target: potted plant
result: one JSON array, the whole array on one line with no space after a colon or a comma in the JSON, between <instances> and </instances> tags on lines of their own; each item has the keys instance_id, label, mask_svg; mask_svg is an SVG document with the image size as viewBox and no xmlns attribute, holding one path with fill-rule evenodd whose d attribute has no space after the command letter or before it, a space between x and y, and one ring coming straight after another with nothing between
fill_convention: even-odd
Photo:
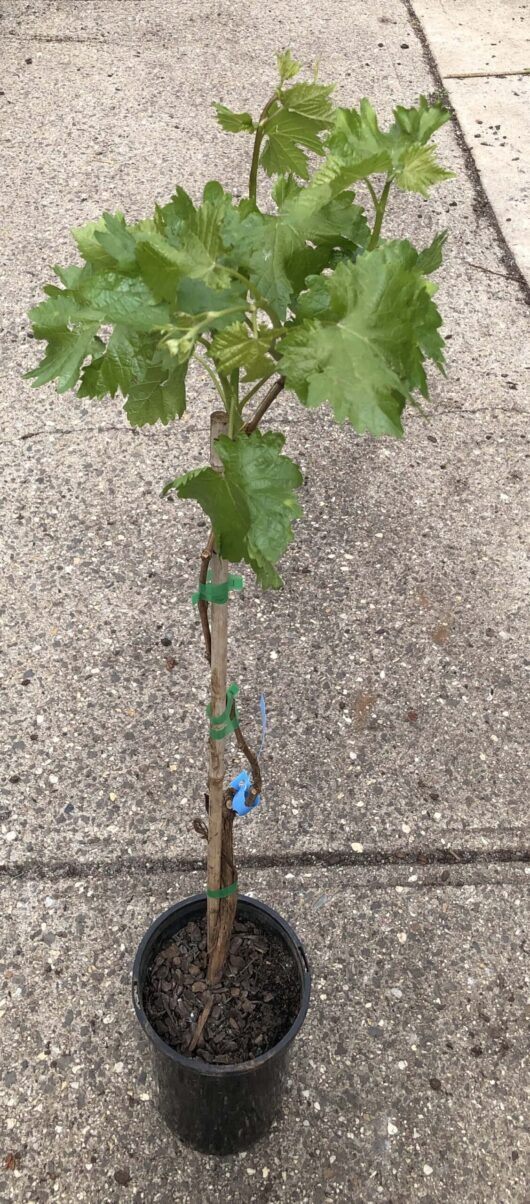
<instances>
[{"instance_id":1,"label":"potted plant","mask_svg":"<svg viewBox=\"0 0 530 1204\"><path fill-rule=\"evenodd\" d=\"M275 429L261 432L261 422L283 389L290 389L307 408L328 404L339 422L346 421L360 434L401 436L403 408L428 395L425 360L443 368L443 342L431 275L441 264L444 233L419 252L406 238L383 240L382 226L392 186L426 196L431 186L452 176L438 164L432 136L449 117L445 108L422 97L414 108L395 107L392 126L383 132L367 99L357 109L332 106L332 87L313 78L300 82L301 68L288 51L277 54L279 82L258 117L215 105L221 129L247 138L251 149L248 196L238 202L216 181L208 182L197 206L181 187L147 220L128 223L122 213L109 213L73 232L83 265L53 268L59 283L45 286L46 299L30 312L36 338L48 341L44 358L28 375L38 387L54 380L59 393L76 387L79 398L124 395L127 418L134 427L181 418L186 406L186 373L192 359L208 374L217 403L211 417L210 463L166 484L164 494L197 501L211 521L211 533L201 556L196 602L210 666L208 812L193 825L207 841L207 892L177 904L154 922L141 943L134 967L134 1003L155 1055L162 1111L180 1137L202 1149L224 1152L241 1148L265 1132L277 1110L287 1052L306 1015L309 998L309 970L301 943L283 919L265 905L239 895L233 843L233 827L262 800L260 761L243 736L236 701L237 688L227 677L227 630L230 594L243 586L229 565L246 562L264 588L281 588L277 564L292 538L292 523L301 513L296 493L303 480L299 468L284 452L284 435ZM226 782L226 748L233 733L246 767ZM272 203L258 207L259 170L272 179Z\"/></svg>"}]
</instances>

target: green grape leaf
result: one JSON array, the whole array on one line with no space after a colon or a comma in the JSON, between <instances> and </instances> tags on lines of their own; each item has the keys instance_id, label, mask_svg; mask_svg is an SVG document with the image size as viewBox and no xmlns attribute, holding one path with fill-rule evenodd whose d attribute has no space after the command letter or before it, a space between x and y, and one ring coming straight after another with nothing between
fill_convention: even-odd
<instances>
[{"instance_id":1,"label":"green grape leaf","mask_svg":"<svg viewBox=\"0 0 530 1204\"><path fill-rule=\"evenodd\" d=\"M398 105L393 112L395 124L399 129L400 133L408 135L411 141L423 144L429 141L434 133L449 120L450 116L449 110L439 103L430 106L425 96L420 96L417 107L406 108Z\"/></svg>"},{"instance_id":2,"label":"green grape leaf","mask_svg":"<svg viewBox=\"0 0 530 1204\"><path fill-rule=\"evenodd\" d=\"M324 123L285 108L277 107L264 122L266 140L260 159L261 164L268 175L292 173L304 179L308 179L308 161L307 150L319 155L324 153L319 135Z\"/></svg>"},{"instance_id":3,"label":"green grape leaf","mask_svg":"<svg viewBox=\"0 0 530 1204\"><path fill-rule=\"evenodd\" d=\"M116 265L115 259L101 244L95 235L106 233L107 229L103 216L97 221L92 221L71 230L72 236L83 259L88 263L94 265L99 269L109 268L114 269Z\"/></svg>"},{"instance_id":4,"label":"green grape leaf","mask_svg":"<svg viewBox=\"0 0 530 1204\"><path fill-rule=\"evenodd\" d=\"M225 193L221 185L216 181L211 181L205 186L202 205L198 208L190 225L193 233L205 248L213 260L222 254L223 249L222 238L222 229L225 216L232 208L232 199L230 194Z\"/></svg>"},{"instance_id":5,"label":"green grape leaf","mask_svg":"<svg viewBox=\"0 0 530 1204\"><path fill-rule=\"evenodd\" d=\"M195 207L190 197L182 187L178 186L168 203L162 207L157 205L155 209L155 220L156 232L165 236L174 245L178 245L183 231L187 227L192 223L196 212Z\"/></svg>"},{"instance_id":6,"label":"green grape leaf","mask_svg":"<svg viewBox=\"0 0 530 1204\"><path fill-rule=\"evenodd\" d=\"M201 280L213 288L228 288L231 283L230 275L219 262L223 252L221 232L224 219L231 206L231 198L217 181L211 181L205 186L202 205L195 209L186 193L178 189L170 205L158 211L158 232L138 238L136 252L142 275L157 299L175 303L177 291L183 279Z\"/></svg>"},{"instance_id":7,"label":"green grape leaf","mask_svg":"<svg viewBox=\"0 0 530 1204\"><path fill-rule=\"evenodd\" d=\"M357 166L371 155L379 156L379 164L368 173L383 171L395 177L397 185L406 191L416 191L427 197L429 186L453 177L453 173L445 171L436 161L434 143L427 144L429 138L450 116L441 105L430 106L423 96L416 108L406 109L398 106L394 111L395 122L387 132L381 130L374 110L366 98L361 101L359 110L340 108L335 113L333 129L328 142L331 154L344 168Z\"/></svg>"},{"instance_id":8,"label":"green grape leaf","mask_svg":"<svg viewBox=\"0 0 530 1204\"><path fill-rule=\"evenodd\" d=\"M88 397L94 399L102 399L109 394L115 396L107 389L104 379L104 374L105 354L98 357L93 357L90 362L81 369L79 388L77 390L77 396L81 398ZM103 342L100 346L104 347Z\"/></svg>"},{"instance_id":9,"label":"green grape leaf","mask_svg":"<svg viewBox=\"0 0 530 1204\"><path fill-rule=\"evenodd\" d=\"M229 288L215 289L206 284L201 280L186 278L180 282L177 292L176 301L177 309L182 313L193 315L208 313L209 317L208 329L212 331L219 331L232 324L239 318L243 319L248 308L246 299L247 291L245 283L237 280L233 282ZM224 314L223 310L229 310L229 314ZM240 313L234 312L239 307Z\"/></svg>"},{"instance_id":10,"label":"green grape leaf","mask_svg":"<svg viewBox=\"0 0 530 1204\"><path fill-rule=\"evenodd\" d=\"M399 187L406 191L416 192L427 198L429 194L429 190L432 186L445 180L454 178L454 173L441 167L436 159L436 150L433 144L429 145L422 145L418 143L409 145L399 156L399 166L395 178Z\"/></svg>"},{"instance_id":11,"label":"green grape leaf","mask_svg":"<svg viewBox=\"0 0 530 1204\"><path fill-rule=\"evenodd\" d=\"M390 143L389 135L380 129L376 113L368 100L363 98L358 109L336 108L334 115L333 128L327 144L332 154L336 155L352 165L359 164L376 156L383 156L384 164L379 170L389 170L391 166Z\"/></svg>"},{"instance_id":12,"label":"green grape leaf","mask_svg":"<svg viewBox=\"0 0 530 1204\"><path fill-rule=\"evenodd\" d=\"M33 379L33 387L41 386L53 380L57 380L56 391L62 393L76 385L82 365L89 355L98 354L102 345L96 338L97 325L83 327L78 330L61 330L49 335L46 353L40 363L33 369L26 373L25 378Z\"/></svg>"},{"instance_id":13,"label":"green grape leaf","mask_svg":"<svg viewBox=\"0 0 530 1204\"><path fill-rule=\"evenodd\" d=\"M365 247L369 241L370 231L363 208L354 203L354 194L350 191L344 191L314 213L310 214L302 224L305 237L316 244L324 243L334 246Z\"/></svg>"},{"instance_id":14,"label":"green grape leaf","mask_svg":"<svg viewBox=\"0 0 530 1204\"><path fill-rule=\"evenodd\" d=\"M160 235L155 234L139 241L137 249L137 257L143 278L157 300L175 303L178 289L184 278L201 280L212 286L226 287L230 285L230 276L218 263L203 241L194 233L186 232L181 246L177 248Z\"/></svg>"},{"instance_id":15,"label":"green grape leaf","mask_svg":"<svg viewBox=\"0 0 530 1204\"><path fill-rule=\"evenodd\" d=\"M159 420L164 426L177 417L182 417L186 406L185 380L188 362L178 363L166 361L158 351L150 364L146 364L144 375L130 386L127 400L124 408L131 426L136 427L155 424Z\"/></svg>"},{"instance_id":16,"label":"green grape leaf","mask_svg":"<svg viewBox=\"0 0 530 1204\"><path fill-rule=\"evenodd\" d=\"M284 320L287 310L302 287L308 274L320 271L329 264L333 246L351 252L367 244L370 232L362 209L353 203L353 193L345 192L330 200L328 189L325 194L328 204L321 204L322 194L317 204L304 205L304 198L311 188L298 188L290 177L284 177L276 193L278 200L286 202L278 215L263 214L253 209L243 217L241 210L233 209L227 214L224 230L225 244L233 249L234 265L244 270L280 320ZM316 253L306 246L306 240L326 248Z\"/></svg>"},{"instance_id":17,"label":"green grape leaf","mask_svg":"<svg viewBox=\"0 0 530 1204\"><path fill-rule=\"evenodd\" d=\"M260 325L256 338L244 322L238 322L232 324L216 335L210 348L210 353L214 358L223 374L228 375L236 369L243 367L246 371L246 380L250 381L268 377L275 369L275 364L267 355L272 342L271 329Z\"/></svg>"},{"instance_id":18,"label":"green grape leaf","mask_svg":"<svg viewBox=\"0 0 530 1204\"><path fill-rule=\"evenodd\" d=\"M281 210L290 201L297 197L301 191L302 187L295 179L292 174L285 174L277 177L272 186L272 195L277 207Z\"/></svg>"},{"instance_id":19,"label":"green grape leaf","mask_svg":"<svg viewBox=\"0 0 530 1204\"><path fill-rule=\"evenodd\" d=\"M448 236L448 231L442 231L435 237L430 245L418 254L417 269L424 274L427 275L432 273L439 269L442 263L443 248Z\"/></svg>"},{"instance_id":20,"label":"green grape leaf","mask_svg":"<svg viewBox=\"0 0 530 1204\"><path fill-rule=\"evenodd\" d=\"M134 265L134 237L126 225L123 213L105 213L95 222L90 222L71 230L71 234L82 257L87 263L93 265L99 272L108 268L113 271L124 262L126 272ZM71 272L72 268L66 270Z\"/></svg>"},{"instance_id":21,"label":"green grape leaf","mask_svg":"<svg viewBox=\"0 0 530 1204\"><path fill-rule=\"evenodd\" d=\"M294 251L292 255L286 259L284 269L291 286L291 290L294 299L304 289L309 278L319 275L330 263L334 250L327 244L316 246L305 246ZM298 313L298 305L293 298L290 307L295 307Z\"/></svg>"},{"instance_id":22,"label":"green grape leaf","mask_svg":"<svg viewBox=\"0 0 530 1204\"><path fill-rule=\"evenodd\" d=\"M423 365L426 355L443 367L442 341L438 333L441 320L431 295L430 288L418 268L418 254L410 243L396 241L382 244L374 251L363 253L354 264L341 263L331 276L317 280L318 317L307 319L290 330L280 346L280 369L303 403L312 408L328 401L339 421L348 420L359 433L402 435L401 412L416 387L428 397L427 384Z\"/></svg>"},{"instance_id":23,"label":"green grape leaf","mask_svg":"<svg viewBox=\"0 0 530 1204\"><path fill-rule=\"evenodd\" d=\"M127 228L124 217L122 213L113 214L104 211L101 220L104 224L104 229L94 229L94 235L95 239L118 268L123 271L135 270L136 262L136 245L134 237Z\"/></svg>"},{"instance_id":24,"label":"green grape leaf","mask_svg":"<svg viewBox=\"0 0 530 1204\"><path fill-rule=\"evenodd\" d=\"M99 313L101 323L110 324L126 324L137 331L148 331L162 327L169 322L169 308L165 305L157 304L155 297L144 280L115 273L101 271L88 276L76 292L75 297L83 305Z\"/></svg>"},{"instance_id":25,"label":"green grape leaf","mask_svg":"<svg viewBox=\"0 0 530 1204\"><path fill-rule=\"evenodd\" d=\"M281 85L292 78L299 74L302 69L302 65L293 59L290 49L281 52L277 52L276 57Z\"/></svg>"},{"instance_id":26,"label":"green grape leaf","mask_svg":"<svg viewBox=\"0 0 530 1204\"><path fill-rule=\"evenodd\" d=\"M70 324L99 325L101 320L100 308L81 302L71 290L56 289L52 294L48 286L48 299L40 303L29 311L29 316L32 322L35 338L45 338L52 337L53 333L67 330Z\"/></svg>"},{"instance_id":27,"label":"green grape leaf","mask_svg":"<svg viewBox=\"0 0 530 1204\"><path fill-rule=\"evenodd\" d=\"M292 222L299 228L304 228L309 218L323 209L353 184L375 173L385 171L389 164L389 156L385 150L357 159L343 157L334 153L329 154L320 168L314 173L308 186L301 189L299 195L289 202L287 208Z\"/></svg>"},{"instance_id":28,"label":"green grape leaf","mask_svg":"<svg viewBox=\"0 0 530 1204\"><path fill-rule=\"evenodd\" d=\"M299 83L281 93L281 102L284 108L309 118L316 122L321 130L328 129L332 123L333 107L330 99L334 89L334 85L323 85L315 83Z\"/></svg>"},{"instance_id":29,"label":"green grape leaf","mask_svg":"<svg viewBox=\"0 0 530 1204\"><path fill-rule=\"evenodd\" d=\"M215 103L214 106L218 122L224 131L232 133L246 132L251 133L256 129L251 113L246 112L236 113L220 103Z\"/></svg>"},{"instance_id":30,"label":"green grape leaf","mask_svg":"<svg viewBox=\"0 0 530 1204\"><path fill-rule=\"evenodd\" d=\"M304 482L300 470L290 458L281 453L286 438L280 433L254 431L250 436L240 434L233 440L223 435L216 440L215 446L223 465L222 474L209 467L193 471L169 483L163 493L175 488L180 498L192 498L199 503L212 522L220 555L233 562L245 561L252 567L260 584L265 588L282 586L282 580L274 567L293 538L292 523L302 513L294 492Z\"/></svg>"},{"instance_id":31,"label":"green grape leaf","mask_svg":"<svg viewBox=\"0 0 530 1204\"><path fill-rule=\"evenodd\" d=\"M108 395L114 397L119 390L126 397L133 381L142 377L145 373L148 361L152 359L156 343L151 339L133 330L116 325L102 353L83 369L81 383L77 393L79 397L89 397L102 398Z\"/></svg>"},{"instance_id":32,"label":"green grape leaf","mask_svg":"<svg viewBox=\"0 0 530 1204\"><path fill-rule=\"evenodd\" d=\"M239 210L232 210L226 219L224 236L226 245L232 248L235 265L245 270L252 282L272 308L279 320L283 320L292 295L292 286L286 271L286 264L291 255L305 244L303 234L292 225L287 217L267 215L252 211L242 218Z\"/></svg>"},{"instance_id":33,"label":"green grape leaf","mask_svg":"<svg viewBox=\"0 0 530 1204\"><path fill-rule=\"evenodd\" d=\"M211 263L203 250L195 264L190 256L178 249L159 233L144 236L137 244L137 259L143 278L156 300L174 303L179 285L184 277L196 267L203 268L206 273Z\"/></svg>"},{"instance_id":34,"label":"green grape leaf","mask_svg":"<svg viewBox=\"0 0 530 1204\"><path fill-rule=\"evenodd\" d=\"M74 290L79 285L83 278L87 273L87 266L86 264L81 267L77 266L62 267L59 265L54 265L53 270L55 274L60 280L67 290ZM51 286L45 286L44 291L48 292Z\"/></svg>"}]
</instances>

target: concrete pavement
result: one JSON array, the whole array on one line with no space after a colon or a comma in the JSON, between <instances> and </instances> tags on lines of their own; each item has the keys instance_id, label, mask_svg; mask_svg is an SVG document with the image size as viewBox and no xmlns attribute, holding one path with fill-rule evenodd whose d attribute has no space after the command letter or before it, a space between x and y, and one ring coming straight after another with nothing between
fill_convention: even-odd
<instances>
[{"instance_id":1,"label":"concrete pavement","mask_svg":"<svg viewBox=\"0 0 530 1204\"><path fill-rule=\"evenodd\" d=\"M218 132L208 106L213 98L243 109L269 89L275 48L288 44L305 60L320 55L322 78L336 79L345 103L367 93L383 113L437 87L422 41L430 28L396 0L349 11L336 0L312 6L132 2L9 0L2 17L5 178L1 204L3 290L1 431L3 568L0 845L3 870L6 1119L0 1201L77 1201L198 1204L219 1191L230 1201L378 1201L524 1204L525 1181L524 906L527 877L525 634L528 419L526 300L457 129L442 131L444 159L459 175L429 203L400 195L388 225L423 246L444 225L451 232L439 296L448 334L448 378L434 381L429 423L411 418L404 443L359 439L285 397L277 413L306 477L296 541L285 560L283 596L260 595L250 582L232 609L231 662L249 732L258 732L258 694L265 689L271 719L265 761L266 803L238 833L242 884L290 916L308 945L316 977L313 1007L298 1052L284 1126L245 1158L216 1163L174 1146L158 1123L128 997L129 964L138 938L155 913L203 884L202 851L189 825L203 790L205 670L191 598L203 533L198 510L161 502L158 489L167 478L205 459L209 390L195 378L187 418L178 428L131 434L115 403L91 404L32 390L20 375L35 359L25 316L52 264L70 260L69 228L118 205L138 218L181 181L195 194L208 177L243 187L239 142Z\"/></svg>"}]
</instances>

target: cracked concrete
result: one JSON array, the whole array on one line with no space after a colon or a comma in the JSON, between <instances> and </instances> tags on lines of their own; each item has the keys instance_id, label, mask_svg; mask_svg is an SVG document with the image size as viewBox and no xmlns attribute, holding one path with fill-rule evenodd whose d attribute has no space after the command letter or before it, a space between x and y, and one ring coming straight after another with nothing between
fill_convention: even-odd
<instances>
[{"instance_id":1,"label":"cracked concrete","mask_svg":"<svg viewBox=\"0 0 530 1204\"><path fill-rule=\"evenodd\" d=\"M278 906L301 931L315 969L314 1003L295 1059L284 1124L245 1158L216 1163L175 1146L157 1122L144 1049L135 1030L128 994L130 960L143 929L169 902L203 886L202 849L189 824L202 799L206 673L191 596L204 529L198 510L160 501L163 481L204 458L209 393L197 375L191 380L189 414L176 428L131 434L113 402L99 407L29 388L20 375L35 359L25 314L54 263L72 259L68 231L110 205L139 217L181 179L194 194L210 175L244 187L239 143L217 132L208 105L214 97L243 108L268 90L274 49L289 44L307 60L321 54L321 77L336 79L345 103L367 93L383 113L443 84L412 6L388 0L347 13L337 0L309 6L179 3L129 0L10 0L1 17L5 106L2 269L2 585L0 865L3 887L6 1127L0 1161L0 1203L131 1199L137 1204L197 1204L219 1193L229 1202L437 1204L524 1204L528 1135L524 1117L525 890L528 884L526 653L528 414L526 288L457 122L442 132L443 157L459 176L428 203L401 195L389 215L389 231L425 245L439 228L449 228L447 264L439 280L449 351L448 379L434 380L428 422L411 417L404 443L361 439L283 396L276 414L304 471L303 518L283 567L286 587L281 597L262 596L249 581L232 608L231 664L250 738L258 731L257 695L265 689L270 717L265 756L266 803L237 832L243 886Z\"/></svg>"}]
</instances>

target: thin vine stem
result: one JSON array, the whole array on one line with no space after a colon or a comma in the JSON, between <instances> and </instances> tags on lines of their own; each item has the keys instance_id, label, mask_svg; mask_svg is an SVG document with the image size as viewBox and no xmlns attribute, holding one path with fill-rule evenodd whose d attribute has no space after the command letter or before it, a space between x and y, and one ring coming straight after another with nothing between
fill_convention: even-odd
<instances>
[{"instance_id":1,"label":"thin vine stem","mask_svg":"<svg viewBox=\"0 0 530 1204\"><path fill-rule=\"evenodd\" d=\"M259 159L264 133L265 120L270 110L278 100L276 92L269 100L264 107L259 117L255 137L249 179L249 199L256 203L257 193L257 179L259 164Z\"/></svg>"},{"instance_id":2,"label":"thin vine stem","mask_svg":"<svg viewBox=\"0 0 530 1204\"><path fill-rule=\"evenodd\" d=\"M221 399L226 410L228 410L227 400L220 380L214 370L205 358L201 356L194 350L192 353L192 357L203 367L210 377L215 387L216 391Z\"/></svg>"},{"instance_id":3,"label":"thin vine stem","mask_svg":"<svg viewBox=\"0 0 530 1204\"><path fill-rule=\"evenodd\" d=\"M392 177L388 177L386 181L377 205L376 215L372 234L367 247L368 251L372 250L377 246L389 197L390 190L392 183Z\"/></svg>"},{"instance_id":4,"label":"thin vine stem","mask_svg":"<svg viewBox=\"0 0 530 1204\"><path fill-rule=\"evenodd\" d=\"M367 188L374 206L375 213L376 215L379 203L376 191L368 178L367 177L364 181Z\"/></svg>"},{"instance_id":5,"label":"thin vine stem","mask_svg":"<svg viewBox=\"0 0 530 1204\"><path fill-rule=\"evenodd\" d=\"M240 405L241 411L244 407L255 395L263 386L268 378L264 377L253 386L248 392L241 400Z\"/></svg>"}]
</instances>

